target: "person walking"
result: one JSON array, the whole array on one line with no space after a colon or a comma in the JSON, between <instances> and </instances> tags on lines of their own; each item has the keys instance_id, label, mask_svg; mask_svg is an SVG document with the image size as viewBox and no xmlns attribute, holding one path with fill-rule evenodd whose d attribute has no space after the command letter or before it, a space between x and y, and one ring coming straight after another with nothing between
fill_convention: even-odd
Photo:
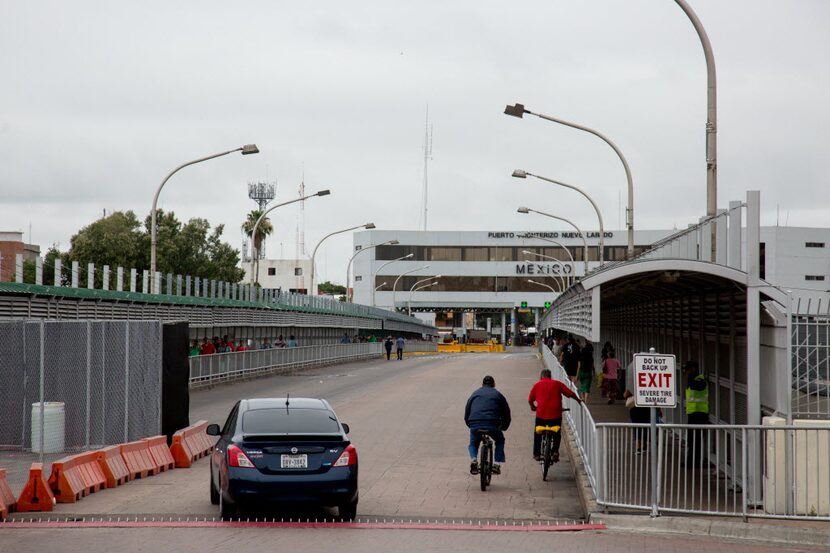
<instances>
[{"instance_id":1,"label":"person walking","mask_svg":"<svg viewBox=\"0 0 830 553\"><path fill-rule=\"evenodd\" d=\"M393 344L392 338L391 336L387 336L386 340L384 342L384 349L385 347L387 361L391 359L391 355Z\"/></svg>"},{"instance_id":2,"label":"person walking","mask_svg":"<svg viewBox=\"0 0 830 553\"><path fill-rule=\"evenodd\" d=\"M290 348L294 348L298 347L298 343L294 335L290 335L288 340L287 343L287 347Z\"/></svg>"},{"instance_id":3,"label":"person walking","mask_svg":"<svg viewBox=\"0 0 830 553\"><path fill-rule=\"evenodd\" d=\"M396 346L397 360L402 360L403 358L404 347L405 343L405 339L401 336L399 336L396 341Z\"/></svg>"},{"instance_id":4,"label":"person walking","mask_svg":"<svg viewBox=\"0 0 830 553\"><path fill-rule=\"evenodd\" d=\"M478 389L468 398L465 408L464 420L470 431L468 450L471 459L470 468L470 474L478 474L479 470L477 458L478 447L481 439L476 430L487 430L489 434L495 443L494 464L492 468L493 474L500 474L501 464L506 461L504 449L505 439L503 432L509 428L511 421L511 413L507 400L495 387L495 382L493 377L489 375L483 378L482 386Z\"/></svg>"},{"instance_id":5,"label":"person walking","mask_svg":"<svg viewBox=\"0 0 830 553\"><path fill-rule=\"evenodd\" d=\"M594 368L595 368L593 355L594 351L591 343L587 342L585 346L581 351L577 374L578 380L578 386L580 397L583 402L587 402L588 400L591 384L594 377Z\"/></svg>"},{"instance_id":6,"label":"person walking","mask_svg":"<svg viewBox=\"0 0 830 553\"><path fill-rule=\"evenodd\" d=\"M569 335L567 344L565 344L560 355L560 363L563 367L569 378L574 384L577 384L577 373L580 356L580 348L573 335Z\"/></svg>"},{"instance_id":7,"label":"person walking","mask_svg":"<svg viewBox=\"0 0 830 553\"><path fill-rule=\"evenodd\" d=\"M580 398L565 383L552 379L552 372L548 369L542 369L540 376L540 380L535 383L529 393L528 400L531 411L536 413L534 428L533 452L533 458L537 461L541 460L541 434L535 432L535 426L562 426L562 396L570 397L581 403ZM559 449L561 441L561 431L553 434L553 462L559 462Z\"/></svg>"},{"instance_id":8,"label":"person walking","mask_svg":"<svg viewBox=\"0 0 830 553\"><path fill-rule=\"evenodd\" d=\"M685 402L687 418L687 424L694 425L709 425L708 387L706 378L701 372L697 361L689 360L684 364L683 369L687 378L687 386L685 392ZM692 468L701 467L706 462L704 456L705 441L703 429L691 429L689 433L689 439L687 445L686 466Z\"/></svg>"},{"instance_id":9,"label":"person walking","mask_svg":"<svg viewBox=\"0 0 830 553\"><path fill-rule=\"evenodd\" d=\"M615 350L611 350L608 352L608 356L603 362L602 368L603 376L603 380L608 399L607 404L612 405L614 404L617 397L618 389L618 372L621 366L620 362L616 358Z\"/></svg>"}]
</instances>

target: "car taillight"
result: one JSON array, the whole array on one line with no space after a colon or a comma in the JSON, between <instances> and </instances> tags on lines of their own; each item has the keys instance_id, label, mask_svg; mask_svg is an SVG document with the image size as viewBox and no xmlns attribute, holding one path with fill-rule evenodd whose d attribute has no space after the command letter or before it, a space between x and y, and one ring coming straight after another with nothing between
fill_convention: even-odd
<instances>
[{"instance_id":1,"label":"car taillight","mask_svg":"<svg viewBox=\"0 0 830 553\"><path fill-rule=\"evenodd\" d=\"M255 466L242 450L238 446L230 445L227 450L228 458L228 467L247 468L255 468Z\"/></svg>"},{"instance_id":2,"label":"car taillight","mask_svg":"<svg viewBox=\"0 0 830 553\"><path fill-rule=\"evenodd\" d=\"M347 466L352 466L357 465L358 460L356 448L352 445L348 445L333 465L334 467Z\"/></svg>"}]
</instances>

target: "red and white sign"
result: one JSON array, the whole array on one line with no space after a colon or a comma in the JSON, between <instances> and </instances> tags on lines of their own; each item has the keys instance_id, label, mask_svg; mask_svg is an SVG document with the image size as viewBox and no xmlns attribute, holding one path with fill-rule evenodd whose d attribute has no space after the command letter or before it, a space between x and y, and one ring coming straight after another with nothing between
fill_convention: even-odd
<instances>
[{"instance_id":1,"label":"red and white sign","mask_svg":"<svg viewBox=\"0 0 830 553\"><path fill-rule=\"evenodd\" d=\"M676 393L676 368L675 355L654 353L634 354L634 367L635 405L639 407L676 407L677 402Z\"/></svg>"}]
</instances>

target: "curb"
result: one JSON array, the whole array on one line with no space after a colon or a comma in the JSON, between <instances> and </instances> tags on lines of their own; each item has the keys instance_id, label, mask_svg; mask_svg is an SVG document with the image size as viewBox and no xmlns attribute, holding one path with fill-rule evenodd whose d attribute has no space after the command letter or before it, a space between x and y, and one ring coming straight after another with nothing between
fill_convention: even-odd
<instances>
[{"instance_id":1,"label":"curb","mask_svg":"<svg viewBox=\"0 0 830 553\"><path fill-rule=\"evenodd\" d=\"M769 524L719 519L710 519L694 517L662 517L652 518L646 515L627 515L592 513L589 518L590 522L595 523L604 522L607 526L609 531L704 536L715 538L779 544L830 547L830 526L825 530L813 527L795 526L788 524Z\"/></svg>"}]
</instances>

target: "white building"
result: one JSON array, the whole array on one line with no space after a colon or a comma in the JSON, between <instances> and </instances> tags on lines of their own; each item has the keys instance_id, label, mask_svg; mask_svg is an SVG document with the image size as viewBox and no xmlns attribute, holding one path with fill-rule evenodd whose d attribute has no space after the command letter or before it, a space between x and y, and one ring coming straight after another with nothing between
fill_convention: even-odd
<instances>
[{"instance_id":1,"label":"white building","mask_svg":"<svg viewBox=\"0 0 830 553\"><path fill-rule=\"evenodd\" d=\"M599 267L599 232L587 231L585 241L574 231L529 232L511 231L409 231L371 230L354 233L354 250L368 249L354 260L354 302L369 305L438 314L437 325L441 327L469 327L469 313L492 314L492 334L500 334L505 315L515 316L517 307L538 312L551 303L573 280L585 274L585 245L587 241L588 272ZM827 290L830 282L830 230L793 227L761 227L761 277L776 286L797 289ZM625 231L606 231L603 243L605 263L625 259L627 236ZM676 230L636 230L635 235L635 254L642 252L651 244L675 234ZM396 239L399 244L370 247Z\"/></svg>"},{"instance_id":2,"label":"white building","mask_svg":"<svg viewBox=\"0 0 830 553\"><path fill-rule=\"evenodd\" d=\"M258 282L263 288L301 293L306 293L310 285L311 265L311 259L263 259L259 261ZM252 263L246 262L241 265L245 272L244 282L249 282Z\"/></svg>"}]
</instances>

